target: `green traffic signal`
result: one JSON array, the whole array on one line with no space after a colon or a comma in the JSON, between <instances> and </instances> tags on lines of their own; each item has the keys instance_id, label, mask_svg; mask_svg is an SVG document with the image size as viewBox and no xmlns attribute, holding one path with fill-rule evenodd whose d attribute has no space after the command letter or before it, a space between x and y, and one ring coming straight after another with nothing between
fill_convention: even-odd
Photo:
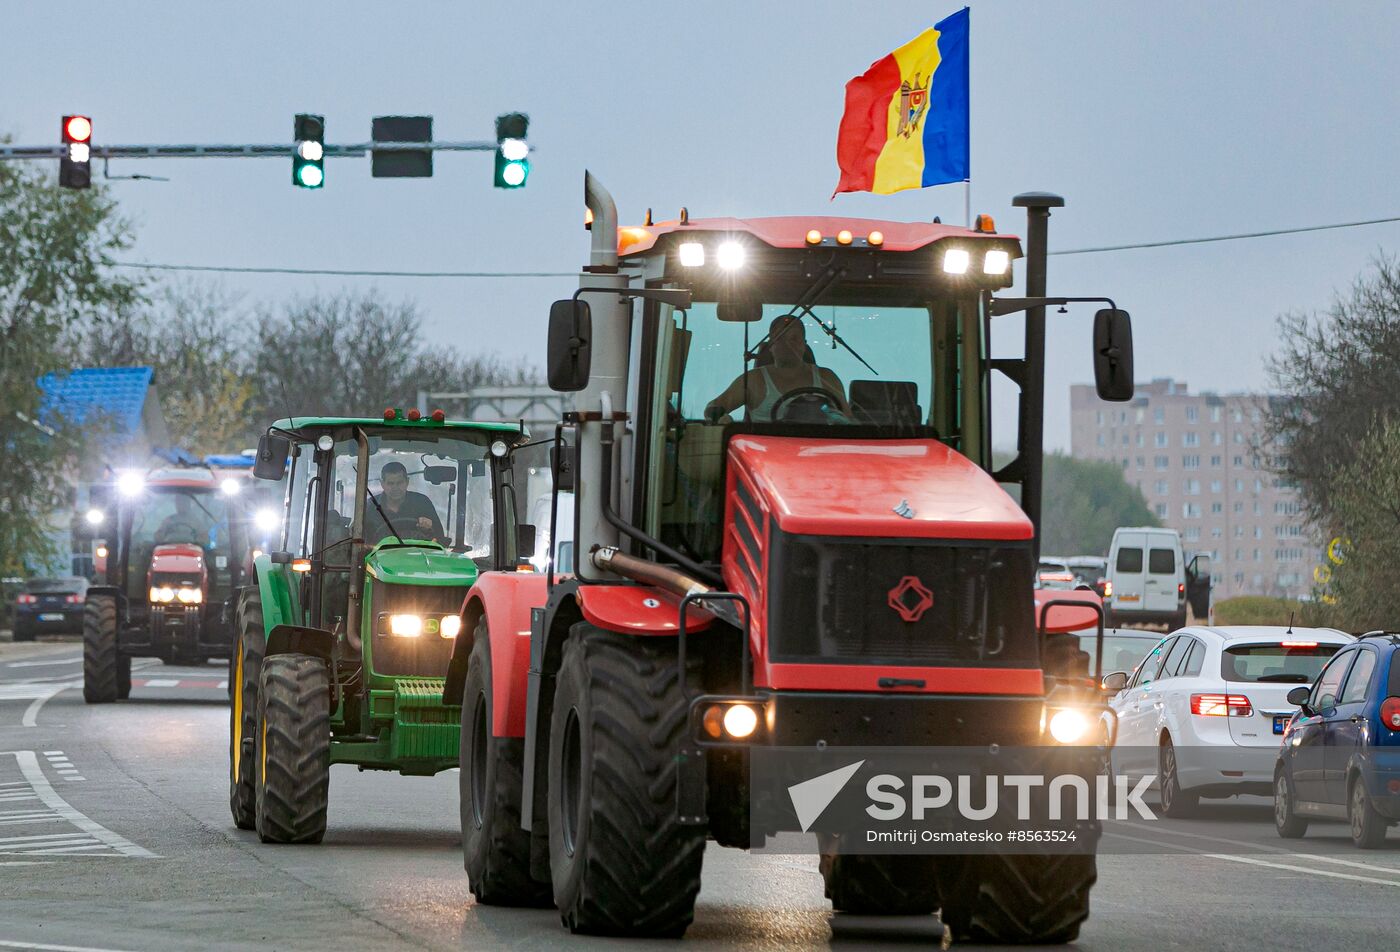
<instances>
[{"instance_id":1,"label":"green traffic signal","mask_svg":"<svg viewBox=\"0 0 1400 952\"><path fill-rule=\"evenodd\" d=\"M496 124L498 147L495 154L494 186L499 188L515 189L524 187L528 179L530 169L529 158L529 147L526 141L529 119L524 113L511 113L497 117Z\"/></svg>"},{"instance_id":2,"label":"green traffic signal","mask_svg":"<svg viewBox=\"0 0 1400 952\"><path fill-rule=\"evenodd\" d=\"M309 114L296 114L294 122L295 151L293 157L292 181L295 186L306 188L321 188L324 183L324 116Z\"/></svg>"}]
</instances>

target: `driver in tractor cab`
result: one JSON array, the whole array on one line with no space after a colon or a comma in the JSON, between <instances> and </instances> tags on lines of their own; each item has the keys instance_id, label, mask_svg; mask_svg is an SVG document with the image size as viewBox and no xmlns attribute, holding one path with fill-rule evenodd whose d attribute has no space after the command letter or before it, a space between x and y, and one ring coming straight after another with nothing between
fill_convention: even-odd
<instances>
[{"instance_id":1,"label":"driver in tractor cab","mask_svg":"<svg viewBox=\"0 0 1400 952\"><path fill-rule=\"evenodd\" d=\"M395 535L405 538L441 540L446 537L435 507L426 495L408 490L409 478L404 463L391 461L384 464L380 471L381 493L374 497L377 506L369 507L365 515L365 539L372 544Z\"/></svg>"},{"instance_id":2,"label":"driver in tractor cab","mask_svg":"<svg viewBox=\"0 0 1400 952\"><path fill-rule=\"evenodd\" d=\"M193 499L185 493L176 493L173 497L175 511L162 520L153 537L156 544L177 543L202 544L209 533L210 523L207 517L197 510Z\"/></svg>"},{"instance_id":3,"label":"driver in tractor cab","mask_svg":"<svg viewBox=\"0 0 1400 952\"><path fill-rule=\"evenodd\" d=\"M820 391L830 396L833 409L849 417L850 411L843 384L834 372L817 365L805 338L805 329L800 317L793 313L776 317L771 323L767 341L759 343L754 352L754 367L738 377L717 397L706 406L703 416L710 422L726 422L727 415L742 406L746 408L746 419L761 422L775 422L774 411L790 395L807 392L815 399L822 399ZM797 402L795 397L787 406Z\"/></svg>"}]
</instances>

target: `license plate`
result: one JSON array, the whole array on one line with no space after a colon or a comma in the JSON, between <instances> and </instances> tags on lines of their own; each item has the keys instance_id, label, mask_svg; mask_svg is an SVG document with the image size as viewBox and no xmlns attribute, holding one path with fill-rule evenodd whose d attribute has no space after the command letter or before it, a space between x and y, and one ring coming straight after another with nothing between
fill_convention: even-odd
<instances>
[{"instance_id":1,"label":"license plate","mask_svg":"<svg viewBox=\"0 0 1400 952\"><path fill-rule=\"evenodd\" d=\"M62 621L64 617L62 613L43 613L38 616L40 621L47 622Z\"/></svg>"},{"instance_id":2,"label":"license plate","mask_svg":"<svg viewBox=\"0 0 1400 952\"><path fill-rule=\"evenodd\" d=\"M1116 600L1120 602L1136 602L1140 600L1140 596L1135 594L1127 594L1123 595L1118 595Z\"/></svg>"},{"instance_id":3,"label":"license plate","mask_svg":"<svg viewBox=\"0 0 1400 952\"><path fill-rule=\"evenodd\" d=\"M1288 723L1292 715L1276 715L1273 719L1273 734L1283 734Z\"/></svg>"}]
</instances>

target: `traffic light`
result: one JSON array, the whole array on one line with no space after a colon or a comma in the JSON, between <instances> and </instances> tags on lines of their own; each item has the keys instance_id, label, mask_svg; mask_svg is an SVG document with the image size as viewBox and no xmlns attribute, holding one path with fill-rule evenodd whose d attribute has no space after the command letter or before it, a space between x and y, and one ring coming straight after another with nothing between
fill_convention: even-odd
<instances>
[{"instance_id":1,"label":"traffic light","mask_svg":"<svg viewBox=\"0 0 1400 952\"><path fill-rule=\"evenodd\" d=\"M62 116L61 138L66 150L60 161L60 172L59 183L62 188L87 189L91 183L91 147L92 125L89 117L78 115Z\"/></svg>"},{"instance_id":2,"label":"traffic light","mask_svg":"<svg viewBox=\"0 0 1400 952\"><path fill-rule=\"evenodd\" d=\"M295 152L293 158L292 182L296 186L304 188L321 188L324 182L324 116L297 113L294 123Z\"/></svg>"},{"instance_id":3,"label":"traffic light","mask_svg":"<svg viewBox=\"0 0 1400 952\"><path fill-rule=\"evenodd\" d=\"M528 116L522 113L512 113L499 116L496 121L498 147L495 154L494 186L499 188L514 189L524 187L528 178L530 167L528 159L529 151L526 138L529 122Z\"/></svg>"}]
</instances>

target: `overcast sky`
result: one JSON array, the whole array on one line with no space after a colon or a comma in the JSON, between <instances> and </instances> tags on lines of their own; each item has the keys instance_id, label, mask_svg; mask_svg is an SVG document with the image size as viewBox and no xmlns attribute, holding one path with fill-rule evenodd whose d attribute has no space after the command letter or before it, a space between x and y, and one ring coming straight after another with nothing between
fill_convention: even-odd
<instances>
[{"instance_id":1,"label":"overcast sky","mask_svg":"<svg viewBox=\"0 0 1400 952\"><path fill-rule=\"evenodd\" d=\"M111 172L168 175L173 181L111 183L139 235L130 259L164 263L369 269L574 271L586 259L586 234L580 229L582 169L597 172L616 196L625 222L687 206L693 215L847 214L877 218L962 220L962 186L828 199L838 176L833 151L846 80L958 7L957 3L901 2L464 2L36 2L8 0L0 8L0 130L22 144L56 143L61 113L91 114L97 143L289 142L295 111L324 113L330 143L367 141L374 114L432 114L438 139L491 139L497 113L528 111L534 170L524 191L493 190L489 154L438 154L431 180L372 180L367 158L329 161L324 190L293 189L286 159L120 162ZM1058 191L1068 202L1051 220L1051 248L1072 248L1338 222L1400 214L1400 2L1394 0L1175 2L1140 0L972 0L971 30L973 211L993 214L1003 231L1023 230L1009 197L1029 189ZM1171 375L1199 390L1262 388L1277 313L1323 307L1383 249L1400 250L1400 224L1249 241L1052 259L1050 293L1110 295L1135 315L1138 379ZM223 277L254 300L366 283L421 304L432 339L541 362L548 302L572 291L572 279L463 280ZM1088 312L1053 326L1047 380L1048 445L1068 444L1068 384L1090 380Z\"/></svg>"}]
</instances>

